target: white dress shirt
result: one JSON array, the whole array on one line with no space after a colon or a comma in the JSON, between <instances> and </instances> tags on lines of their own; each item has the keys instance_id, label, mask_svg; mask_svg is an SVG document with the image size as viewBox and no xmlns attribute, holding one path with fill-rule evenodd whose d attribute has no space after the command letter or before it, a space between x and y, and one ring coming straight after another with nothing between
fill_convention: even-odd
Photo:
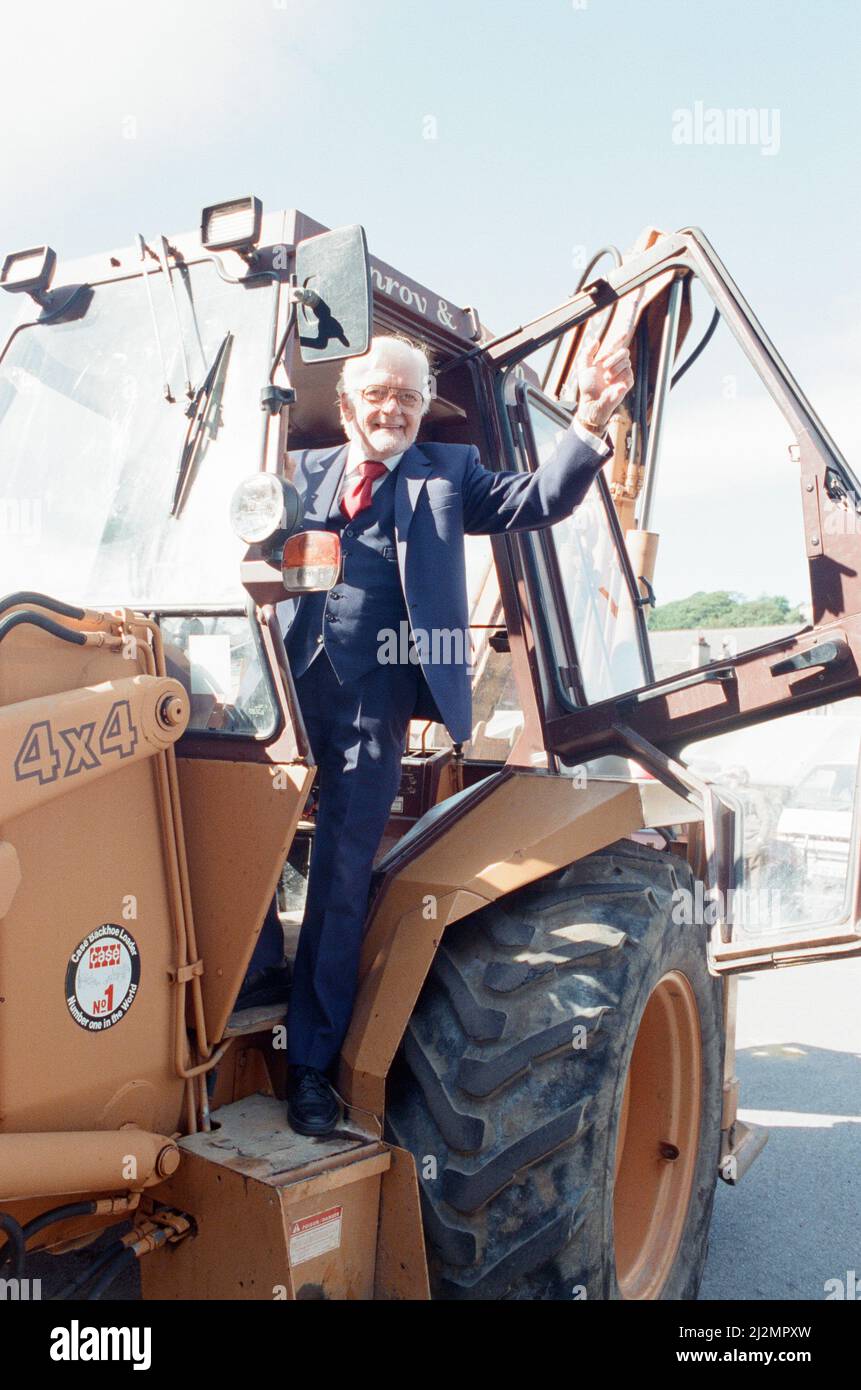
<instances>
[{"instance_id":1,"label":"white dress shirt","mask_svg":"<svg viewBox=\"0 0 861 1390\"><path fill-rule=\"evenodd\" d=\"M351 439L349 447L346 465L337 497L338 506L344 494L359 480L358 470L367 457L360 443ZM611 446L608 435L600 437L586 429L575 419L572 423L572 427L579 438L589 445L598 453ZM402 452L382 461L389 472L393 472L403 456ZM380 485L385 481L385 475L381 475L373 480L371 496L375 494Z\"/></svg>"}]
</instances>

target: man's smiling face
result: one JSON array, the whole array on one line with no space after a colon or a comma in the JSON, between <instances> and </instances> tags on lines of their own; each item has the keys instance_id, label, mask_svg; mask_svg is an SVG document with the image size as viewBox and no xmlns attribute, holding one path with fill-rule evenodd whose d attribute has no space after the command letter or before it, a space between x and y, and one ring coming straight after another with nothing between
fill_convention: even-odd
<instances>
[{"instance_id":1,"label":"man's smiling face","mask_svg":"<svg viewBox=\"0 0 861 1390\"><path fill-rule=\"evenodd\" d=\"M346 388L340 398L343 424L349 440L356 440L368 458L382 461L405 451L415 440L422 417L423 395L426 384L422 357L403 342L390 341L375 344L367 355L347 362L344 373ZM370 402L361 394L376 387L389 389L383 402ZM420 398L413 404L395 396L394 391L417 393Z\"/></svg>"}]
</instances>

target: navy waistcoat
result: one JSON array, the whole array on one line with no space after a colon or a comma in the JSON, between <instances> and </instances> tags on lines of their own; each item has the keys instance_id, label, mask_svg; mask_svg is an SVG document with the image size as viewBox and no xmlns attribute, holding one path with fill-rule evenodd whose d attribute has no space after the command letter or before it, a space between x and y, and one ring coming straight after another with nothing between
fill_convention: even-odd
<instances>
[{"instance_id":1,"label":"navy waistcoat","mask_svg":"<svg viewBox=\"0 0 861 1390\"><path fill-rule=\"evenodd\" d=\"M324 648L341 683L359 678L377 665L379 651L388 629L399 635L401 622L409 621L398 569L394 521L396 470L389 471L375 492L370 505L348 522L335 499L329 513L325 528L340 533L342 552L342 571L338 582L329 592L305 595L287 637L286 647L294 675L299 677Z\"/></svg>"}]
</instances>

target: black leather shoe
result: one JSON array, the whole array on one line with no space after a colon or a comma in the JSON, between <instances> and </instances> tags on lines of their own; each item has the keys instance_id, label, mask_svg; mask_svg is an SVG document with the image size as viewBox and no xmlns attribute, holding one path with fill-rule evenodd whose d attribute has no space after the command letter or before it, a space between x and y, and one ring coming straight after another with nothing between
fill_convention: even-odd
<instances>
[{"instance_id":1,"label":"black leather shoe","mask_svg":"<svg viewBox=\"0 0 861 1390\"><path fill-rule=\"evenodd\" d=\"M289 963L277 966L270 966L253 973L244 980L233 1011L286 1003L289 996L291 984L291 968Z\"/></svg>"},{"instance_id":2,"label":"black leather shoe","mask_svg":"<svg viewBox=\"0 0 861 1390\"><path fill-rule=\"evenodd\" d=\"M301 1135L322 1136L330 1134L335 1128L340 1116L340 1108L330 1083L320 1071L308 1066L290 1066L288 1073L288 1122L293 1130Z\"/></svg>"}]
</instances>

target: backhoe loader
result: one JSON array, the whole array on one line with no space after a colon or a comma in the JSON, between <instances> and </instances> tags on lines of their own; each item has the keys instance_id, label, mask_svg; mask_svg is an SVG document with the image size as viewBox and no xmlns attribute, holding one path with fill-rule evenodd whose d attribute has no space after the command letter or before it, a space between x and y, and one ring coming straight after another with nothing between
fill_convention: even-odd
<instances>
[{"instance_id":1,"label":"backhoe loader","mask_svg":"<svg viewBox=\"0 0 861 1390\"><path fill-rule=\"evenodd\" d=\"M734 1051L737 975L861 952L857 831L842 836L824 905L805 885L803 864L769 843L745 853L744 801L730 776L746 733L801 765L809 732L833 706L852 715L861 689L861 495L850 468L701 230L647 228L627 254L605 247L562 303L522 326L492 334L478 316L369 254L361 226L329 230L299 211L271 212L251 197L208 206L193 233L134 237L128 246L71 264L44 245L6 254L0 276L0 1006L0 1277L24 1280L33 1252L77 1255L65 1296L108 1297L120 1271L138 1261L144 1299L693 1299L700 1285L717 1178L736 1184L762 1148L766 1133L740 1120ZM292 956L314 830L315 772L275 611L285 596L330 588L339 574L337 537L303 531L290 453L340 442L335 383L345 358L366 352L371 333L405 333L433 354L435 391L418 440L474 443L488 469L534 470L574 414L578 363L594 339L630 347L636 383L613 422L614 452L575 515L543 531L468 540L473 686L473 738L454 745L441 725L414 720L369 899L359 990L337 1075L344 1120L328 1138L300 1137L287 1126L284 1007L235 1007L258 934L274 896ZM796 578L804 622L667 672L656 663L649 620L655 602L694 590L702 565L727 566L727 589L740 589L762 546ZM763 914L734 910L743 895L766 895Z\"/></svg>"}]
</instances>

